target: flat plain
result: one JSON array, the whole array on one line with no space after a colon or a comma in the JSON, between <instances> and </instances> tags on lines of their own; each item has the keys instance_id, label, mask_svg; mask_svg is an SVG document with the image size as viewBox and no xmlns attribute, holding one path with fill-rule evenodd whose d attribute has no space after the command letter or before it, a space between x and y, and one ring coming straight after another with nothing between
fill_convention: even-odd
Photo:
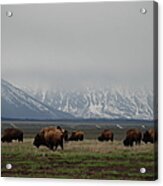
<instances>
[{"instance_id":1,"label":"flat plain","mask_svg":"<svg viewBox=\"0 0 163 186\"><path fill-rule=\"evenodd\" d=\"M156 145L152 144L145 144L142 142L140 146L124 147L122 143L127 129L132 127L128 124L123 124L121 129L115 126L116 124L101 123L95 124L86 124L80 123L76 124L54 123L35 123L30 124L26 122L22 123L14 123L16 126L23 129L25 136L23 144L15 141L11 143L2 143L1 150L1 159L2 157L1 172L3 177L27 177L52 178L83 179L128 180L154 180L157 178ZM73 142L71 141L64 143L64 150L62 151L59 146L58 151L50 151L48 148L44 147L37 148L32 145L35 134L43 127L48 126L55 126L59 125L67 129L71 133L72 130L80 129L85 132L85 137L84 141ZM111 128L115 135L115 140L112 142L100 142L96 139L104 128ZM9 127L10 123L2 123L2 129ZM6 169L6 164L12 163L12 169ZM140 173L140 168L146 168L146 172L144 174ZM140 127L143 126L139 124L134 127ZM146 129L142 128L142 132Z\"/></svg>"}]
</instances>

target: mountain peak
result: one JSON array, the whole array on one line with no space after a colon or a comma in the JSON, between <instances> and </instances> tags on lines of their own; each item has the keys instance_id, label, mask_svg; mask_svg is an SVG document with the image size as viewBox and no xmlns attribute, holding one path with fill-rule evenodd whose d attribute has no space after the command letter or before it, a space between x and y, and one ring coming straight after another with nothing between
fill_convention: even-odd
<instances>
[{"instance_id":1,"label":"mountain peak","mask_svg":"<svg viewBox=\"0 0 163 186\"><path fill-rule=\"evenodd\" d=\"M72 119L73 117L71 114L60 111L49 106L33 97L19 88L16 87L10 83L3 79L1 81L2 84L1 89L2 113L2 118L15 119Z\"/></svg>"}]
</instances>

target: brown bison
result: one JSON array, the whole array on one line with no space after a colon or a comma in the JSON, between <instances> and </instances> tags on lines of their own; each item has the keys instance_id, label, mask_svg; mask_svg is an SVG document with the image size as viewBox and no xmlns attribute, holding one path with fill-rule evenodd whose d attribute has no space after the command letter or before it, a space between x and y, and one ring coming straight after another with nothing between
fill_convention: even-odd
<instances>
[{"instance_id":1,"label":"brown bison","mask_svg":"<svg viewBox=\"0 0 163 186\"><path fill-rule=\"evenodd\" d=\"M106 130L102 131L101 136L98 137L98 140L101 141L107 141L111 140L113 142L114 135L112 131L109 129L104 129Z\"/></svg>"},{"instance_id":2,"label":"brown bison","mask_svg":"<svg viewBox=\"0 0 163 186\"><path fill-rule=\"evenodd\" d=\"M80 141L78 140L83 141L84 139L84 132L77 130L79 131L73 131L69 139L71 141Z\"/></svg>"},{"instance_id":3,"label":"brown bison","mask_svg":"<svg viewBox=\"0 0 163 186\"><path fill-rule=\"evenodd\" d=\"M52 126L48 127L47 127L40 130L40 134L43 135L45 135L43 134L52 130L55 131L56 129L60 130L63 135L64 140L67 141L68 141L68 131L64 129L59 126L55 127Z\"/></svg>"},{"instance_id":4,"label":"brown bison","mask_svg":"<svg viewBox=\"0 0 163 186\"><path fill-rule=\"evenodd\" d=\"M148 129L145 133L144 133L142 141L144 141L146 143L151 142L149 143L153 143L157 142L158 138L157 130L153 128Z\"/></svg>"},{"instance_id":5,"label":"brown bison","mask_svg":"<svg viewBox=\"0 0 163 186\"><path fill-rule=\"evenodd\" d=\"M18 140L19 143L20 141L23 142L23 131L19 129L15 128L7 128L4 130L4 134L2 138L1 139L2 142L8 142L8 143L13 141L11 140Z\"/></svg>"},{"instance_id":6,"label":"brown bison","mask_svg":"<svg viewBox=\"0 0 163 186\"><path fill-rule=\"evenodd\" d=\"M35 136L33 144L35 146L38 148L39 148L39 146L43 145L48 147L49 149L53 150L54 146L55 147L55 151L59 145L62 149L63 151L63 134L59 129L52 127L48 127L46 128L41 129L39 133Z\"/></svg>"},{"instance_id":7,"label":"brown bison","mask_svg":"<svg viewBox=\"0 0 163 186\"><path fill-rule=\"evenodd\" d=\"M134 129L129 129L127 132L125 140L123 142L124 145L127 146L133 146L134 141L136 145L141 143L142 135L141 131L139 129L133 128Z\"/></svg>"}]
</instances>

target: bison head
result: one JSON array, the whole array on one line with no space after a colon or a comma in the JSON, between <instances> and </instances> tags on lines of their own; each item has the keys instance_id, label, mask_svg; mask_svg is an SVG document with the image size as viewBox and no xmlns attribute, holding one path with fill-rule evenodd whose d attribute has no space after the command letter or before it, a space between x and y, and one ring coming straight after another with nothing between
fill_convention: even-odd
<instances>
[{"instance_id":1,"label":"bison head","mask_svg":"<svg viewBox=\"0 0 163 186\"><path fill-rule=\"evenodd\" d=\"M99 136L98 139L100 141L104 141L103 137L101 136Z\"/></svg>"},{"instance_id":2,"label":"bison head","mask_svg":"<svg viewBox=\"0 0 163 186\"><path fill-rule=\"evenodd\" d=\"M1 140L3 142L5 142L5 137L2 137Z\"/></svg>"},{"instance_id":3,"label":"bison head","mask_svg":"<svg viewBox=\"0 0 163 186\"><path fill-rule=\"evenodd\" d=\"M58 128L61 132L62 130L63 129L59 126L57 126L57 130Z\"/></svg>"},{"instance_id":4,"label":"bison head","mask_svg":"<svg viewBox=\"0 0 163 186\"><path fill-rule=\"evenodd\" d=\"M123 142L124 146L129 146L130 145L129 140L127 137Z\"/></svg>"},{"instance_id":5,"label":"bison head","mask_svg":"<svg viewBox=\"0 0 163 186\"><path fill-rule=\"evenodd\" d=\"M73 135L72 137L71 135L69 139L67 140L71 141L75 140L74 139Z\"/></svg>"},{"instance_id":6,"label":"bison head","mask_svg":"<svg viewBox=\"0 0 163 186\"><path fill-rule=\"evenodd\" d=\"M69 139L69 141L75 141L76 139L75 132L73 131Z\"/></svg>"},{"instance_id":7,"label":"bison head","mask_svg":"<svg viewBox=\"0 0 163 186\"><path fill-rule=\"evenodd\" d=\"M34 147L35 145L38 149L40 145L45 145L45 140L38 134L37 134L34 139L33 143Z\"/></svg>"},{"instance_id":8,"label":"bison head","mask_svg":"<svg viewBox=\"0 0 163 186\"><path fill-rule=\"evenodd\" d=\"M126 137L126 138L123 142L124 146L131 146L132 148L133 144L133 139L131 138Z\"/></svg>"},{"instance_id":9,"label":"bison head","mask_svg":"<svg viewBox=\"0 0 163 186\"><path fill-rule=\"evenodd\" d=\"M67 141L68 141L68 131L66 129L64 132L64 140Z\"/></svg>"},{"instance_id":10,"label":"bison head","mask_svg":"<svg viewBox=\"0 0 163 186\"><path fill-rule=\"evenodd\" d=\"M145 143L152 142L152 138L148 131L146 131L143 136L142 142L143 140Z\"/></svg>"},{"instance_id":11,"label":"bison head","mask_svg":"<svg viewBox=\"0 0 163 186\"><path fill-rule=\"evenodd\" d=\"M2 142L9 142L7 143L12 142L12 138L9 136L3 136L1 139Z\"/></svg>"}]
</instances>

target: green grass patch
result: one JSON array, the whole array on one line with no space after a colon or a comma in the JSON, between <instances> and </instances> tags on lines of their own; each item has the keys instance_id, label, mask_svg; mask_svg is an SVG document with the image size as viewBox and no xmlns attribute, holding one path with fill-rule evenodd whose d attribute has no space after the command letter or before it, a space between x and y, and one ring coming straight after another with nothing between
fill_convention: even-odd
<instances>
[{"instance_id":1,"label":"green grass patch","mask_svg":"<svg viewBox=\"0 0 163 186\"><path fill-rule=\"evenodd\" d=\"M119 179L142 180L153 180L155 175L154 168L154 160L153 145L151 144L145 145L143 144L138 147L127 148L122 145L120 141L116 141L112 144L108 143L101 143L94 140L88 140L81 142L75 142L65 143L63 151L59 149L54 152L45 147L42 147L38 149L34 147L31 143L32 139L25 139L24 143L17 143L15 142L11 144L2 144L2 177L40 177L50 178L93 179ZM147 168L147 173L141 174L139 171L141 167ZM11 163L14 167L10 170L6 169L6 163Z\"/></svg>"}]
</instances>

